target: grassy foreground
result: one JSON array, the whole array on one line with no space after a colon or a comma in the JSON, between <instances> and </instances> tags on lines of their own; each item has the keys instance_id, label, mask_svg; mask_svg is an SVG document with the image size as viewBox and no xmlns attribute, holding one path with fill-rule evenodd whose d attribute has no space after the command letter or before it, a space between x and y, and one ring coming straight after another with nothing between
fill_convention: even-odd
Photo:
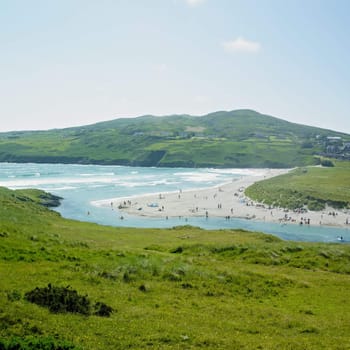
<instances>
[{"instance_id":1,"label":"grassy foreground","mask_svg":"<svg viewBox=\"0 0 350 350\"><path fill-rule=\"evenodd\" d=\"M323 210L327 204L335 208L350 208L350 162L336 162L336 167L316 167L298 168L286 174L258 182L246 189L245 193L252 199L271 205L292 209L299 208L305 205L311 210Z\"/></svg>"},{"instance_id":2,"label":"grassy foreground","mask_svg":"<svg viewBox=\"0 0 350 350\"><path fill-rule=\"evenodd\" d=\"M27 197L22 193L0 188L0 340L7 341L16 336L22 339L52 339L72 345L60 348L91 349L345 349L350 348L350 306L349 301L350 279L350 246L341 244L303 243L283 241L270 235L230 230L207 231L191 227L168 229L133 229L107 227L64 219L38 203L33 192ZM70 286L81 295L86 295L94 302L103 302L114 309L110 317L89 316L73 313L51 312L46 308L29 302L24 296L37 287L44 288L50 284L61 287Z\"/></svg>"}]
</instances>

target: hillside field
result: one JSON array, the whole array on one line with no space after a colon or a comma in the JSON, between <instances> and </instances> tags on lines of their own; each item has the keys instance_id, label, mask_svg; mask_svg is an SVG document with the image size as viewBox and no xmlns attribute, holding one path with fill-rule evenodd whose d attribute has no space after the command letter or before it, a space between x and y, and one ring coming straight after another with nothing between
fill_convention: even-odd
<instances>
[{"instance_id":1,"label":"hillside field","mask_svg":"<svg viewBox=\"0 0 350 350\"><path fill-rule=\"evenodd\" d=\"M230 230L207 231L192 227L178 227L171 229L150 229L116 228L64 219L41 204L46 197L39 192L12 191L0 187L0 344L25 342L60 343L67 345L50 349L273 349L350 349L350 305L348 301L350 286L350 246L346 244L332 244L288 242L267 234ZM53 290L66 288L90 299L91 303L103 303L114 310L107 318L91 313L66 312L62 308L68 300L63 298L53 306ZM46 289L51 292L47 308L28 301L28 292Z\"/></svg>"},{"instance_id":2,"label":"hillside field","mask_svg":"<svg viewBox=\"0 0 350 350\"><path fill-rule=\"evenodd\" d=\"M124 118L80 127L42 131L19 131L0 133L0 162L70 163L116 165L173 167L259 168L287 168L319 164L320 160L319 155L325 152L327 148L328 137L339 138L339 145L332 144L333 149L339 150L343 144L350 141L350 135L314 127L296 124L249 110L238 110L229 112L221 111L199 117L184 115L176 115L160 117L146 116L135 118Z\"/></svg>"}]
</instances>

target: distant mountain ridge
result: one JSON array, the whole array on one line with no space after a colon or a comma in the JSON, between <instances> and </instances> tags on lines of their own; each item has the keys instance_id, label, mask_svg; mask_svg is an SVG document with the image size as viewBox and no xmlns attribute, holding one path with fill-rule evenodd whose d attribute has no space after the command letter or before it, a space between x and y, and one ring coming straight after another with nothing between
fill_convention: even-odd
<instances>
[{"instance_id":1,"label":"distant mountain ridge","mask_svg":"<svg viewBox=\"0 0 350 350\"><path fill-rule=\"evenodd\" d=\"M79 127L41 131L19 131L0 133L0 161L17 162L66 163L177 167L283 167L289 167L316 164L320 161L317 155L325 152L328 138L335 138L340 142L350 142L350 135L320 128L292 123L272 116L266 115L250 110L235 110L233 111L219 111L202 116L180 115L173 115L158 117L147 115L134 118L122 118Z\"/></svg>"}]
</instances>

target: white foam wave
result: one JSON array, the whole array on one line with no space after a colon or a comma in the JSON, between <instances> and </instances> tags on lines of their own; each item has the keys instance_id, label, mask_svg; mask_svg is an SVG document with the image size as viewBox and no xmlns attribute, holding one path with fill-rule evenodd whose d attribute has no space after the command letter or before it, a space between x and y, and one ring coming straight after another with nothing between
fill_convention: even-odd
<instances>
[{"instance_id":1,"label":"white foam wave","mask_svg":"<svg viewBox=\"0 0 350 350\"><path fill-rule=\"evenodd\" d=\"M209 182L214 181L218 179L219 175L214 173L192 173L194 174L189 173L184 175L183 175L181 179L184 181L199 183L202 182Z\"/></svg>"},{"instance_id":2,"label":"white foam wave","mask_svg":"<svg viewBox=\"0 0 350 350\"><path fill-rule=\"evenodd\" d=\"M53 191L51 190L59 191L72 190L77 189L77 187L71 186L64 186L60 187L54 187L56 188L48 187L47 188L43 187L41 189L48 192Z\"/></svg>"},{"instance_id":3,"label":"white foam wave","mask_svg":"<svg viewBox=\"0 0 350 350\"><path fill-rule=\"evenodd\" d=\"M209 179L212 175L212 179L218 179L221 175L228 176L226 175L239 176L260 176L265 175L270 173L271 169L265 168L252 168L246 169L240 168L224 169L220 169L210 168L205 171L191 172L180 172L174 173L175 176L179 176L184 177L182 178L186 180L193 181L191 180L198 181ZM274 169L274 171L278 171L278 169Z\"/></svg>"},{"instance_id":4,"label":"white foam wave","mask_svg":"<svg viewBox=\"0 0 350 350\"><path fill-rule=\"evenodd\" d=\"M128 182L119 182L114 184L115 187L124 187L131 188L139 186L141 186L145 185L144 183Z\"/></svg>"},{"instance_id":5,"label":"white foam wave","mask_svg":"<svg viewBox=\"0 0 350 350\"><path fill-rule=\"evenodd\" d=\"M10 187L15 186L29 186L33 187L51 184L55 184L59 185L64 184L78 184L101 183L106 183L113 184L117 180L109 177L98 177L86 178L80 177L82 178L29 178L6 181L1 181L0 186Z\"/></svg>"},{"instance_id":6,"label":"white foam wave","mask_svg":"<svg viewBox=\"0 0 350 350\"><path fill-rule=\"evenodd\" d=\"M179 184L182 182L174 181L170 181L166 179L160 179L162 180L152 181L151 181L146 184L143 183L143 186L151 186L168 185L174 185Z\"/></svg>"},{"instance_id":7,"label":"white foam wave","mask_svg":"<svg viewBox=\"0 0 350 350\"><path fill-rule=\"evenodd\" d=\"M80 176L87 177L104 176L113 176L116 174L113 172L107 172L105 173L83 173L77 174Z\"/></svg>"}]
</instances>

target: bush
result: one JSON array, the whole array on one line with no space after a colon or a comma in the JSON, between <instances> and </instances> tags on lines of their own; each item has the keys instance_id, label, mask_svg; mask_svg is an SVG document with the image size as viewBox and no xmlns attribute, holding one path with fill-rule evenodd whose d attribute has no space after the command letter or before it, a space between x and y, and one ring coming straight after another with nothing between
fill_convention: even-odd
<instances>
[{"instance_id":1,"label":"bush","mask_svg":"<svg viewBox=\"0 0 350 350\"><path fill-rule=\"evenodd\" d=\"M33 337L23 338L25 339L15 337L10 339L0 339L0 349L3 350L78 350L79 348L72 344L64 341L60 341L55 339L50 338L46 338L38 337L40 338Z\"/></svg>"},{"instance_id":2,"label":"bush","mask_svg":"<svg viewBox=\"0 0 350 350\"><path fill-rule=\"evenodd\" d=\"M325 167L334 167L334 163L331 161L327 159L323 159L322 161L321 159L321 165Z\"/></svg>"},{"instance_id":3,"label":"bush","mask_svg":"<svg viewBox=\"0 0 350 350\"><path fill-rule=\"evenodd\" d=\"M323 202L315 200L309 200L307 204L308 209L314 211L319 211L324 209L325 208L325 204Z\"/></svg>"},{"instance_id":4,"label":"bush","mask_svg":"<svg viewBox=\"0 0 350 350\"><path fill-rule=\"evenodd\" d=\"M102 302L96 302L94 306L94 315L105 317L109 317L113 311L112 307L109 306Z\"/></svg>"},{"instance_id":5,"label":"bush","mask_svg":"<svg viewBox=\"0 0 350 350\"><path fill-rule=\"evenodd\" d=\"M175 254L178 253L182 253L183 251L183 247L180 246L176 248L170 250L170 252Z\"/></svg>"},{"instance_id":6,"label":"bush","mask_svg":"<svg viewBox=\"0 0 350 350\"><path fill-rule=\"evenodd\" d=\"M312 142L308 141L304 141L301 145L301 148L305 149L309 149L313 148L313 146Z\"/></svg>"},{"instance_id":7,"label":"bush","mask_svg":"<svg viewBox=\"0 0 350 350\"><path fill-rule=\"evenodd\" d=\"M19 291L15 290L11 291L7 291L7 299L12 302L17 301L21 299L21 293Z\"/></svg>"},{"instance_id":8,"label":"bush","mask_svg":"<svg viewBox=\"0 0 350 350\"><path fill-rule=\"evenodd\" d=\"M101 302L97 302L93 307L88 297L79 295L77 291L72 289L69 286L65 287L55 287L48 283L48 286L43 288L36 287L35 289L25 294L25 299L38 305L46 307L52 312L56 313L65 312L77 313L85 315L90 315L92 314L100 316L110 316L113 310L112 308Z\"/></svg>"},{"instance_id":9,"label":"bush","mask_svg":"<svg viewBox=\"0 0 350 350\"><path fill-rule=\"evenodd\" d=\"M82 296L77 293L77 291L73 290L69 287L55 287L48 283L48 286L43 288L36 287L35 289L25 294L25 299L31 302L41 306L48 307L50 311L56 313L63 312L67 312L78 313L86 315L90 314L90 302L87 296Z\"/></svg>"}]
</instances>

